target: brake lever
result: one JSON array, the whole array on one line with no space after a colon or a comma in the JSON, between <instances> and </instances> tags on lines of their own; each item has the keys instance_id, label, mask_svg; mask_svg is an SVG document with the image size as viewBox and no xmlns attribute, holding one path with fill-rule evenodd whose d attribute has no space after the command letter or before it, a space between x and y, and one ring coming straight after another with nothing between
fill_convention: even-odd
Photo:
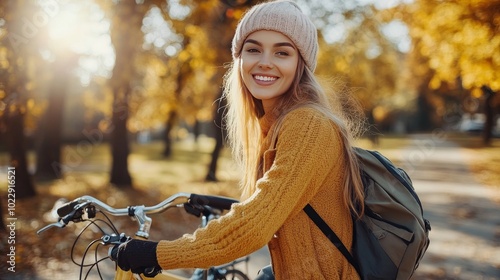
<instances>
[{"instance_id":1,"label":"brake lever","mask_svg":"<svg viewBox=\"0 0 500 280\"><path fill-rule=\"evenodd\" d=\"M68 214L63 217L59 218L58 222L50 224L37 231L37 235L53 227L62 228L63 228L67 225L72 221L75 222L82 221L83 210L84 210L86 206L90 205L88 209L90 210L88 214L91 218L95 217L95 207L91 207L90 202L85 202L74 206L73 210Z\"/></svg>"},{"instance_id":2,"label":"brake lever","mask_svg":"<svg viewBox=\"0 0 500 280\"><path fill-rule=\"evenodd\" d=\"M62 228L63 228L68 224L65 224L61 218L58 222L47 225L37 231L37 235L39 235L43 232L53 227Z\"/></svg>"},{"instance_id":3,"label":"brake lever","mask_svg":"<svg viewBox=\"0 0 500 280\"><path fill-rule=\"evenodd\" d=\"M61 218L59 218L58 222L50 224L37 231L37 234L39 234L53 227L62 228L64 228L68 223L74 219L74 216L77 210L80 210L78 209L74 209L72 212L65 216Z\"/></svg>"}]
</instances>

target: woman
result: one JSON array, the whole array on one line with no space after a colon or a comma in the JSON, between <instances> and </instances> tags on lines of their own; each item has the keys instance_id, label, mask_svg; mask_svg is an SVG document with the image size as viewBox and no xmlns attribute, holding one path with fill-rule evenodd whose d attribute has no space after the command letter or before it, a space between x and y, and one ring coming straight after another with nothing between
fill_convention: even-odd
<instances>
[{"instance_id":1,"label":"woman","mask_svg":"<svg viewBox=\"0 0 500 280\"><path fill-rule=\"evenodd\" d=\"M234 154L244 169L242 202L234 205L227 214L191 235L186 235L176 240L155 242L134 240L119 250L118 263L122 268L135 270L156 265L164 269L206 267L222 264L254 252L267 244L271 255L273 272L277 279L358 279L356 271L322 233L301 209L310 202L349 249L352 242L352 224L351 213L361 214L362 210L355 207L363 198L362 185L358 175L358 167L351 147L352 137L342 113L333 111L327 97L314 76L318 50L317 33L315 26L301 11L297 5L290 1L276 1L257 5L248 11L239 23L232 44L233 63L225 78L225 96L228 102L227 121L229 136Z\"/></svg>"}]
</instances>

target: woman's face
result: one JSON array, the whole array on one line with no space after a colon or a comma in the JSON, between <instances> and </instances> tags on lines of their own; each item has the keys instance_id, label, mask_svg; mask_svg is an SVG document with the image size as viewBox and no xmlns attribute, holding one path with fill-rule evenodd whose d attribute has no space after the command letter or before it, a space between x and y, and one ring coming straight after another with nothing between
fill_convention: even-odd
<instances>
[{"instance_id":1,"label":"woman's face","mask_svg":"<svg viewBox=\"0 0 500 280\"><path fill-rule=\"evenodd\" d=\"M265 30L261 30L250 34L246 39L243 45L241 56L240 70L243 82L254 98L261 100L265 111L271 110L278 98L289 89L294 79L300 55L292 41L286 36L278 32Z\"/></svg>"}]
</instances>

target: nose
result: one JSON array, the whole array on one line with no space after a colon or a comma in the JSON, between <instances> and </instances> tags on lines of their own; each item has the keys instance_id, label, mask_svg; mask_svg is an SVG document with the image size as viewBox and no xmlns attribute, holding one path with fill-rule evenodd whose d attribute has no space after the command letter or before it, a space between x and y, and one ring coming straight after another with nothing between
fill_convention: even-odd
<instances>
[{"instance_id":1,"label":"nose","mask_svg":"<svg viewBox=\"0 0 500 280\"><path fill-rule=\"evenodd\" d=\"M260 59L258 65L259 68L264 69L269 69L273 68L273 65L271 60L268 55L264 54L263 54Z\"/></svg>"}]
</instances>

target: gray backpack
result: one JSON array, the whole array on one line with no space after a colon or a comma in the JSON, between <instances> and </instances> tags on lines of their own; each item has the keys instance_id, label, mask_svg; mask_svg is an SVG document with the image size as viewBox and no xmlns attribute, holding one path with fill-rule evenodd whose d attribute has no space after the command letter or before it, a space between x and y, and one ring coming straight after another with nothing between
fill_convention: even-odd
<instances>
[{"instance_id":1,"label":"gray backpack","mask_svg":"<svg viewBox=\"0 0 500 280\"><path fill-rule=\"evenodd\" d=\"M405 171L394 166L392 162L377 152L365 150L360 148L354 148L360 162L361 174L365 191L365 213L361 219L353 219L354 231L352 253L345 247L337 236L312 207L308 204L304 209L307 214L355 268L362 279L408 279L412 276L429 245L428 233L431 229L429 221L424 218L422 206L409 178Z\"/></svg>"}]
</instances>

